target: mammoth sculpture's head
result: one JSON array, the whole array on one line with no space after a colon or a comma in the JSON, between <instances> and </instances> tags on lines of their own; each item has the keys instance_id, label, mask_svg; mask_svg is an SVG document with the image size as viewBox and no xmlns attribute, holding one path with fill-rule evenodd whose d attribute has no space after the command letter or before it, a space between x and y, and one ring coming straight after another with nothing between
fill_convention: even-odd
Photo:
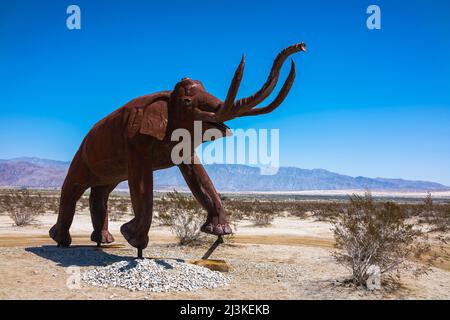
<instances>
[{"instance_id":1,"label":"mammoth sculpture's head","mask_svg":"<svg viewBox=\"0 0 450 320\"><path fill-rule=\"evenodd\" d=\"M281 104L287 95L294 81L295 75L295 64L291 59L291 68L288 76L285 82L277 96L271 103L263 107L255 108L271 94L277 83L282 65L287 58L292 54L301 51L306 51L306 45L303 43L298 43L287 48L278 54L274 62L270 73L266 81L260 90L248 97L237 100L235 100L243 74L244 68L244 56L236 70L232 80L225 100L223 101L208 93L200 81L187 78L182 79L175 87L170 96L170 109L174 111L177 115L177 121L180 126L185 127L190 127L194 121L202 121L204 130L211 128L219 129L225 135L229 135L228 128L223 122L239 117L258 115L271 112Z\"/></svg>"},{"instance_id":2,"label":"mammoth sculpture's head","mask_svg":"<svg viewBox=\"0 0 450 320\"><path fill-rule=\"evenodd\" d=\"M204 119L202 116L204 112L215 113L223 103L220 99L208 93L201 82L197 80L193 80L189 78L184 78L179 82L177 83L170 96L171 107L174 108L177 113L177 124L183 127L191 127L195 121L202 121L202 127L203 131L213 128L219 129L223 135L229 135L229 128L221 122L208 121L208 119Z\"/></svg>"}]
</instances>

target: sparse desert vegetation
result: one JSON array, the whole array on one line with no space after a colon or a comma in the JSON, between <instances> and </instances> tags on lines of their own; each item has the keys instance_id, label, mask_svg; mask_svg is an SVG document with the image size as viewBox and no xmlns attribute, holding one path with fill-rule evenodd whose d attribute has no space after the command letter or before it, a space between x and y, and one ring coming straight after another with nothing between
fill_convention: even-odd
<instances>
[{"instance_id":1,"label":"sparse desert vegetation","mask_svg":"<svg viewBox=\"0 0 450 320\"><path fill-rule=\"evenodd\" d=\"M43 213L48 209L48 205L45 200L39 192L35 193L30 192L28 189L20 189L18 190L9 190L0 196L0 211L6 213L12 220L15 226L25 226L29 225L35 221L36 216Z\"/></svg>"},{"instance_id":2,"label":"sparse desert vegetation","mask_svg":"<svg viewBox=\"0 0 450 320\"><path fill-rule=\"evenodd\" d=\"M176 191L172 191L164 195L158 205L159 218L162 224L170 226L171 230L176 235L180 245L194 245L199 244L204 240L205 236L200 230L200 228L204 222L205 218L205 214L203 210L196 200L190 197Z\"/></svg>"},{"instance_id":3,"label":"sparse desert vegetation","mask_svg":"<svg viewBox=\"0 0 450 320\"><path fill-rule=\"evenodd\" d=\"M328 200L281 200L274 196L268 195L264 197L235 197L230 195L222 197L223 202L231 221L251 220L257 226L269 226L276 216L291 216L300 218L311 217L320 221L334 221L342 211L346 211L353 205L350 197L346 197L339 200L332 199ZM427 225L430 232L444 232L450 230L450 201L435 201L430 193L424 199L412 201L405 201L401 199L389 201L396 204L403 213L407 219L415 219L417 224ZM44 213L57 213L59 204L59 191L23 189L0 189L0 214L10 213L15 208L30 208L30 215L34 216ZM157 223L168 226L172 224L173 218L184 211L204 214L203 210L195 199L190 194L174 191L155 196L154 206L155 218ZM112 221L120 221L124 216L132 214L131 201L127 193L113 194L108 201L109 214ZM89 206L89 196L87 192L77 203L77 212L88 210ZM374 206L382 206L388 201L373 198Z\"/></svg>"},{"instance_id":4,"label":"sparse desert vegetation","mask_svg":"<svg viewBox=\"0 0 450 320\"><path fill-rule=\"evenodd\" d=\"M129 214L131 214L131 202L129 198L128 197L120 196L112 196L108 201L108 211L109 217L111 221L120 221L124 218L123 217Z\"/></svg>"},{"instance_id":5,"label":"sparse desert vegetation","mask_svg":"<svg viewBox=\"0 0 450 320\"><path fill-rule=\"evenodd\" d=\"M392 202L387 202L377 205L369 192L365 196L351 195L347 207L337 213L333 223L336 246L339 250L335 252L336 260L349 268L352 272L351 282L356 285L367 286L369 277L375 272L379 278L383 275L384 283L390 286L397 285L400 281L401 272L411 266L410 260L419 259L430 253L431 248L427 241L426 235L422 230L406 220L405 212L400 206ZM426 271L430 264L424 263L413 272L417 276ZM378 285L383 285L380 280Z\"/></svg>"},{"instance_id":6,"label":"sparse desert vegetation","mask_svg":"<svg viewBox=\"0 0 450 320\"><path fill-rule=\"evenodd\" d=\"M295 268L301 264L301 270L295 277L311 277L301 280L305 283L316 277L315 271L327 276L323 281L333 287L336 279L340 287L335 289L324 289L319 283L313 282L310 286L317 286L317 297L323 295L325 290L330 298L341 297L341 290L361 292L365 286L373 268L378 267L381 274L382 296L395 297L396 293L389 293L383 288L395 289L422 284L441 272L450 275L450 265L447 260L449 251L448 242L450 226L450 203L444 199L435 199L430 195L420 199L410 200L398 199L389 201L368 195L334 199L293 199L274 196L251 196L222 195L224 205L237 234L227 238L215 255L225 252L224 259L233 258L233 263L240 266L238 277L245 277L244 265L261 263L261 268ZM189 256L194 253L198 258L214 239L205 237L198 229L205 221L206 213L190 194L173 191L154 195L154 222L150 232L150 250L155 247L174 245L163 250L179 250ZM47 190L3 189L0 193L0 237L3 247L20 245L29 247L29 243L25 235L24 242L13 240L28 232L42 235L42 243L53 245L47 235L48 229L55 221L59 200L59 192ZM132 218L131 200L126 192L114 192L109 199L108 208L111 223L110 228L118 242L126 244L118 232L119 226ZM89 196L87 192L78 203L73 228L75 242L89 243L91 229L89 213ZM269 263L276 255L274 250L282 250L284 260ZM281 284L285 280L292 282L289 272L279 271ZM312 262L317 254L327 262ZM300 297L302 293L293 289L297 293L291 298ZM117 248L116 255L126 254ZM370 293L364 293L364 297L371 298ZM432 270L426 275L420 272ZM22 226L15 229L10 226Z\"/></svg>"}]
</instances>

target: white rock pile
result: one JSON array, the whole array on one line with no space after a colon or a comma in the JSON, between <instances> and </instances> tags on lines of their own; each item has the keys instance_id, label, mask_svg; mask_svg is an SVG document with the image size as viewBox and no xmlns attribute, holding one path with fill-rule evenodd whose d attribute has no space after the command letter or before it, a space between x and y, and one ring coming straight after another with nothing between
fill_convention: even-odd
<instances>
[{"instance_id":1,"label":"white rock pile","mask_svg":"<svg viewBox=\"0 0 450 320\"><path fill-rule=\"evenodd\" d=\"M110 265L102 267L98 267L85 271L82 275L82 280L91 285L99 287L122 287L132 291L173 292L191 291L203 288L213 288L228 285L228 279L221 273L216 271L212 271L206 268L187 263L181 260L146 259L126 260L114 263Z\"/></svg>"}]
</instances>

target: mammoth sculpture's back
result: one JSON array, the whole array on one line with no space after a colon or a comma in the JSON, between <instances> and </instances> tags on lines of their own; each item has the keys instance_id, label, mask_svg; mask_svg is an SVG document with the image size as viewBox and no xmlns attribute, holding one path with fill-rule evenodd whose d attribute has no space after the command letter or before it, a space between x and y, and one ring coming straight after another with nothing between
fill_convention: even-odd
<instances>
[{"instance_id":1,"label":"mammoth sculpture's back","mask_svg":"<svg viewBox=\"0 0 450 320\"><path fill-rule=\"evenodd\" d=\"M152 220L153 190L153 171L175 165L171 158L171 152L176 143L170 139L172 131L181 128L193 133L195 121L202 121L204 131L213 128L220 130L225 136L228 128L223 122L239 117L269 113L279 106L287 95L295 79L295 65L291 60L291 71L277 96L268 106L257 108L255 107L269 96L276 86L282 65L288 56L298 51L307 51L304 42L289 47L280 52L274 62L268 78L262 88L250 97L235 100L244 70L244 57L237 68L224 101L217 98L207 92L200 81L183 78L172 91L164 91L136 98L126 104L95 124L83 141L72 161L61 191L60 207L57 222L49 231L50 236L61 246L69 246L71 242L69 230L73 220L76 203L86 189L91 188L89 200L91 216L94 230L90 239L98 244L114 242L113 236L108 230L107 201L110 194L120 181L128 180L134 216L135 217L121 227L121 233L132 246L142 249L148 246L148 233ZM232 233L228 220L219 196L205 170L197 161L187 161L178 166L190 189L195 197L207 212L206 221L201 230L209 234L222 235ZM194 160L196 156L193 151L185 157Z\"/></svg>"}]
</instances>

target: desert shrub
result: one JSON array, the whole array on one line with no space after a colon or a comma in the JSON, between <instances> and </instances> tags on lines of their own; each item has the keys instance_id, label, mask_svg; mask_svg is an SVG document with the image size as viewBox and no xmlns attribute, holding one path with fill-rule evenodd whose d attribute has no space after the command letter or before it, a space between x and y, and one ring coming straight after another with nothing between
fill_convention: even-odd
<instances>
[{"instance_id":1,"label":"desert shrub","mask_svg":"<svg viewBox=\"0 0 450 320\"><path fill-rule=\"evenodd\" d=\"M0 213L8 213L8 208L9 208L11 204L10 204L12 200L10 195L5 193L2 193L0 197Z\"/></svg>"},{"instance_id":2,"label":"desert shrub","mask_svg":"<svg viewBox=\"0 0 450 320\"><path fill-rule=\"evenodd\" d=\"M45 212L44 200L40 193L33 195L31 193L28 189L22 189L20 190L12 190L5 196L3 198L2 204L3 208L8 214L13 221L16 226L24 226L29 225L34 222L37 215Z\"/></svg>"},{"instance_id":3,"label":"desert shrub","mask_svg":"<svg viewBox=\"0 0 450 320\"><path fill-rule=\"evenodd\" d=\"M316 219L319 221L323 221L332 222L336 219L340 212L341 214L347 205L348 205L336 202L332 201L334 202L316 202L313 209L311 211Z\"/></svg>"},{"instance_id":4,"label":"desert shrub","mask_svg":"<svg viewBox=\"0 0 450 320\"><path fill-rule=\"evenodd\" d=\"M417 259L429 252L430 247L425 241L424 235L421 231L413 229L413 225L406 222L404 214L399 206L391 202L376 204L369 192L364 197L356 195L350 196L350 201L347 208L337 214L337 218L333 223L333 228L336 245L339 250L334 253L337 262L349 267L352 271L351 281L356 285L366 285L369 275L369 270L375 266L380 269L380 274L385 274L386 278L385 284L399 284L400 271L414 267L409 261L413 258ZM415 267L415 276L426 270L427 264L422 267Z\"/></svg>"},{"instance_id":5,"label":"desert shrub","mask_svg":"<svg viewBox=\"0 0 450 320\"><path fill-rule=\"evenodd\" d=\"M341 211L346 205L344 202L331 201L303 200L298 201L290 201L285 203L281 203L281 208L286 211L287 211L293 216L303 218L307 216L311 216L320 221L331 221L336 218L337 213ZM278 202L276 206L280 206Z\"/></svg>"},{"instance_id":6,"label":"desert shrub","mask_svg":"<svg viewBox=\"0 0 450 320\"><path fill-rule=\"evenodd\" d=\"M253 216L253 221L255 226L268 226L272 223L274 218L272 214L269 212L256 212Z\"/></svg>"},{"instance_id":7,"label":"desert shrub","mask_svg":"<svg viewBox=\"0 0 450 320\"><path fill-rule=\"evenodd\" d=\"M205 236L200 230L200 228L204 222L204 218L197 214L190 213L186 214L181 214L174 217L171 225L171 229L178 239L180 245L196 245L201 243L205 240Z\"/></svg>"},{"instance_id":8,"label":"desert shrub","mask_svg":"<svg viewBox=\"0 0 450 320\"><path fill-rule=\"evenodd\" d=\"M83 211L89 209L89 197L84 195L77 201L76 208L76 210L79 211Z\"/></svg>"},{"instance_id":9,"label":"desert shrub","mask_svg":"<svg viewBox=\"0 0 450 320\"><path fill-rule=\"evenodd\" d=\"M127 199L120 197L116 198L111 198L108 204L108 211L111 221L120 221L124 215L128 213L130 205L129 206L128 199Z\"/></svg>"},{"instance_id":10,"label":"desert shrub","mask_svg":"<svg viewBox=\"0 0 450 320\"><path fill-rule=\"evenodd\" d=\"M228 207L226 203L224 205L225 211L228 217L229 221L233 226L233 227L236 231L238 222L244 219L245 215L243 211L238 209L231 209Z\"/></svg>"},{"instance_id":11,"label":"desert shrub","mask_svg":"<svg viewBox=\"0 0 450 320\"><path fill-rule=\"evenodd\" d=\"M251 219L255 226L270 226L273 221L277 211L275 202L271 201L265 202L261 202L257 200L253 202Z\"/></svg>"},{"instance_id":12,"label":"desert shrub","mask_svg":"<svg viewBox=\"0 0 450 320\"><path fill-rule=\"evenodd\" d=\"M284 202L270 201L262 201L255 199L251 201L247 200L231 200L231 199L224 202L224 206L232 224L236 227L237 222L244 219L248 219L258 226L267 226L272 223L274 218L281 212L289 210L289 206Z\"/></svg>"},{"instance_id":13,"label":"desert shrub","mask_svg":"<svg viewBox=\"0 0 450 320\"><path fill-rule=\"evenodd\" d=\"M431 193L428 193L427 197L423 201L421 205L415 206L419 212L417 215L419 216L419 222L426 223L432 226L431 231L439 231L444 232L450 230L450 203L442 204L435 204L432 197Z\"/></svg>"},{"instance_id":14,"label":"desert shrub","mask_svg":"<svg viewBox=\"0 0 450 320\"><path fill-rule=\"evenodd\" d=\"M253 211L253 202L248 201L236 200L229 200L224 202L224 206L227 213L230 218L230 220L236 223L241 220L242 220L251 216Z\"/></svg>"},{"instance_id":15,"label":"desert shrub","mask_svg":"<svg viewBox=\"0 0 450 320\"><path fill-rule=\"evenodd\" d=\"M23 196L26 193L28 193L28 197L32 197L33 201L34 210L40 213L51 212L58 213L59 203L59 195L54 193L50 193L45 192L35 191L23 188L24 189L8 189L0 191L0 213L9 214L13 206L18 206L19 204L15 201L24 201L22 200L18 200L17 192Z\"/></svg>"},{"instance_id":16,"label":"desert shrub","mask_svg":"<svg viewBox=\"0 0 450 320\"><path fill-rule=\"evenodd\" d=\"M186 201L184 196L178 192L174 190L173 192L169 192L164 195L158 203L154 208L157 213L157 219L160 225L171 226L173 222L173 216L179 213L178 211L185 207L186 207Z\"/></svg>"},{"instance_id":17,"label":"desert shrub","mask_svg":"<svg viewBox=\"0 0 450 320\"><path fill-rule=\"evenodd\" d=\"M59 210L60 197L59 199L59 197L51 196L47 198L45 210L48 211L49 211L55 214L58 214Z\"/></svg>"},{"instance_id":18,"label":"desert shrub","mask_svg":"<svg viewBox=\"0 0 450 320\"><path fill-rule=\"evenodd\" d=\"M205 214L200 206L194 198L186 196L176 191L167 194L161 199L163 209L159 212L158 218L162 224L169 225L172 231L177 237L180 245L194 245L202 243L205 238L204 234L200 230L201 227L205 219Z\"/></svg>"},{"instance_id":19,"label":"desert shrub","mask_svg":"<svg viewBox=\"0 0 450 320\"><path fill-rule=\"evenodd\" d=\"M305 218L306 216L310 211L308 205L307 206L308 203L304 201L291 201L285 206L285 210L288 211L291 216L302 218Z\"/></svg>"}]
</instances>

